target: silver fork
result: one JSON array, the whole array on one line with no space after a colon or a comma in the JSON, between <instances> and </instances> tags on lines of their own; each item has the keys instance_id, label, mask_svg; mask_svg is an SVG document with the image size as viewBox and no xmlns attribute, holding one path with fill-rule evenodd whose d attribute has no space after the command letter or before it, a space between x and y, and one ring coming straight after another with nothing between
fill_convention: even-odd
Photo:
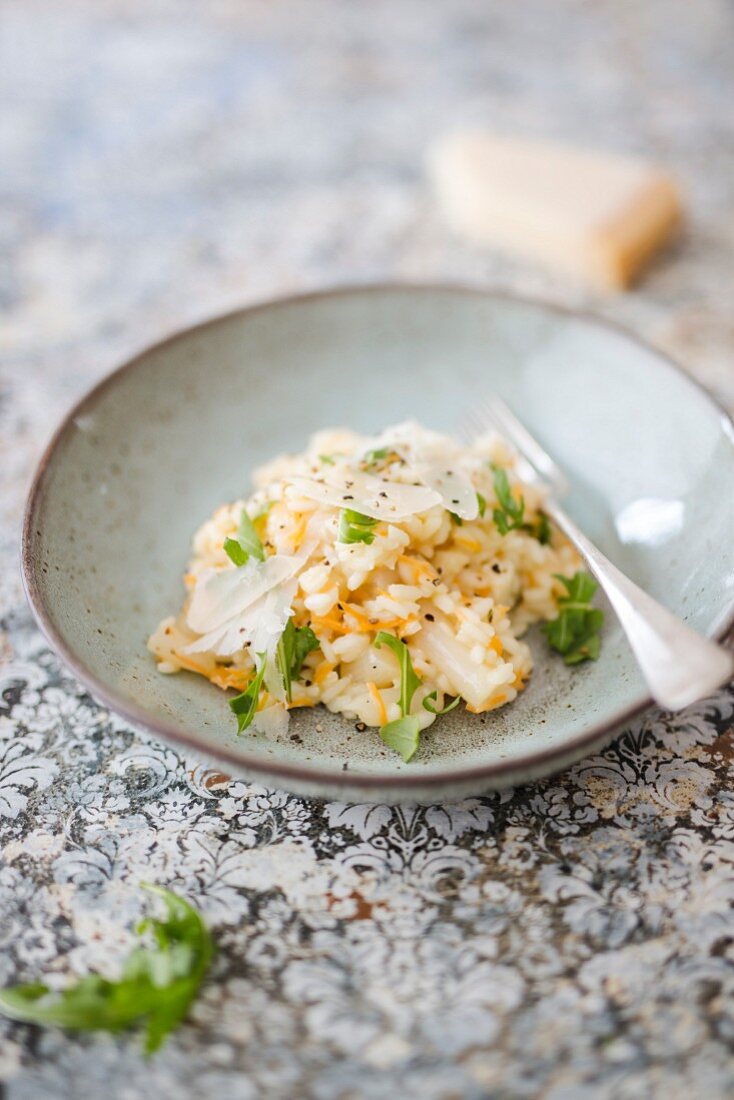
<instances>
[{"instance_id":1,"label":"silver fork","mask_svg":"<svg viewBox=\"0 0 734 1100\"><path fill-rule=\"evenodd\" d=\"M734 655L726 649L703 637L680 620L627 577L594 545L559 505L557 500L568 488L566 479L556 464L500 398L490 397L481 402L467 417L467 425L475 436L493 427L517 449L517 473L522 480L542 488L547 495L544 510L576 547L603 589L619 620L654 699L662 707L669 710L680 709L706 696L734 676Z\"/></svg>"}]
</instances>

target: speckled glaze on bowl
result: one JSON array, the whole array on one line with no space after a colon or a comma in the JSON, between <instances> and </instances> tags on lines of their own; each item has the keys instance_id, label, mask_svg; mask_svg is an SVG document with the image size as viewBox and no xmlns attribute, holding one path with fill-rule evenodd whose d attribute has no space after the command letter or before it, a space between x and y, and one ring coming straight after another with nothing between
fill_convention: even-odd
<instances>
[{"instance_id":1,"label":"speckled glaze on bowl","mask_svg":"<svg viewBox=\"0 0 734 1100\"><path fill-rule=\"evenodd\" d=\"M568 473L574 488L567 507L610 557L654 595L709 636L723 637L733 619L734 451L732 424L710 397L664 357L616 328L536 302L463 288L379 286L316 293L238 311L183 332L148 350L104 380L70 413L46 451L29 496L21 556L28 597L46 636L93 695L136 724L233 772L303 793L355 801L436 801L530 780L561 768L604 744L649 699L615 618L608 614L599 661L570 671L531 634L537 669L518 702L482 717L457 709L430 728L414 761L406 766L383 746L378 735L321 708L295 712L287 741L274 744L250 732L237 739L224 693L191 673L162 677L146 649L146 638L160 618L178 608L192 533L219 503L247 492L250 469L282 450L300 451L311 431L337 423L372 432L409 416L450 431L478 395L495 390L515 408Z\"/></svg>"}]
</instances>

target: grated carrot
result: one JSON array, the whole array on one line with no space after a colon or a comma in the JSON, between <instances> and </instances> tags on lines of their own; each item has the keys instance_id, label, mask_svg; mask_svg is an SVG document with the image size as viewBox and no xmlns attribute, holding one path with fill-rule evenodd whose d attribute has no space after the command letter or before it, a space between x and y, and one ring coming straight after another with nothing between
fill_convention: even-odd
<instances>
[{"instance_id":1,"label":"grated carrot","mask_svg":"<svg viewBox=\"0 0 734 1100\"><path fill-rule=\"evenodd\" d=\"M211 682L224 689L231 688L235 688L241 691L245 690L251 681L252 677L247 671L239 669L225 668L219 667L209 677Z\"/></svg>"},{"instance_id":2,"label":"grated carrot","mask_svg":"<svg viewBox=\"0 0 734 1100\"><path fill-rule=\"evenodd\" d=\"M353 617L357 624L357 629L354 633L366 633L377 632L384 629L392 629L405 624L411 620L397 617L387 620L379 620L372 622L368 616L359 609L350 604L343 604L346 612ZM351 632L347 629L345 633Z\"/></svg>"},{"instance_id":3,"label":"grated carrot","mask_svg":"<svg viewBox=\"0 0 734 1100\"><path fill-rule=\"evenodd\" d=\"M305 535L309 517L309 513L302 514L297 526L291 536L291 541L294 549L299 549Z\"/></svg>"},{"instance_id":4,"label":"grated carrot","mask_svg":"<svg viewBox=\"0 0 734 1100\"><path fill-rule=\"evenodd\" d=\"M329 629L337 633L345 634L350 633L350 629L336 619L326 616L320 616L312 615L311 624L314 629L319 630L325 628Z\"/></svg>"},{"instance_id":5,"label":"grated carrot","mask_svg":"<svg viewBox=\"0 0 734 1100\"><path fill-rule=\"evenodd\" d=\"M197 673L211 680L212 673L203 666L200 665L193 661L174 652L174 657L184 668Z\"/></svg>"},{"instance_id":6,"label":"grated carrot","mask_svg":"<svg viewBox=\"0 0 734 1100\"><path fill-rule=\"evenodd\" d=\"M374 629L374 625L369 621L369 617L360 609L349 603L343 603L344 611L350 615L357 623L361 632L368 632Z\"/></svg>"},{"instance_id":7,"label":"grated carrot","mask_svg":"<svg viewBox=\"0 0 734 1100\"><path fill-rule=\"evenodd\" d=\"M289 709L301 707L314 707L316 704L315 700L305 696L302 697L294 698L289 705Z\"/></svg>"},{"instance_id":8,"label":"grated carrot","mask_svg":"<svg viewBox=\"0 0 734 1100\"><path fill-rule=\"evenodd\" d=\"M463 547L469 551L474 553L479 551L481 548L480 542L467 536L454 533L454 542Z\"/></svg>"},{"instance_id":9,"label":"grated carrot","mask_svg":"<svg viewBox=\"0 0 734 1100\"><path fill-rule=\"evenodd\" d=\"M400 554L397 560L407 564L412 567L418 579L424 572L434 579L437 575L435 569L427 562L404 554Z\"/></svg>"},{"instance_id":10,"label":"grated carrot","mask_svg":"<svg viewBox=\"0 0 734 1100\"><path fill-rule=\"evenodd\" d=\"M506 695L503 690L493 694L481 707L475 707L468 703L466 705L468 711L475 714L479 714L495 708L503 704L506 700Z\"/></svg>"},{"instance_id":11,"label":"grated carrot","mask_svg":"<svg viewBox=\"0 0 734 1100\"><path fill-rule=\"evenodd\" d=\"M375 683L373 682L367 682L366 685L378 707L380 716L380 725L383 726L388 723L388 717L386 708L380 692Z\"/></svg>"},{"instance_id":12,"label":"grated carrot","mask_svg":"<svg viewBox=\"0 0 734 1100\"><path fill-rule=\"evenodd\" d=\"M489 642L489 648L493 650L496 654L501 656L504 648L502 643L498 636L495 635Z\"/></svg>"},{"instance_id":13,"label":"grated carrot","mask_svg":"<svg viewBox=\"0 0 734 1100\"><path fill-rule=\"evenodd\" d=\"M336 667L335 664L326 661L322 661L315 670L313 677L313 683L320 685L334 668Z\"/></svg>"}]
</instances>

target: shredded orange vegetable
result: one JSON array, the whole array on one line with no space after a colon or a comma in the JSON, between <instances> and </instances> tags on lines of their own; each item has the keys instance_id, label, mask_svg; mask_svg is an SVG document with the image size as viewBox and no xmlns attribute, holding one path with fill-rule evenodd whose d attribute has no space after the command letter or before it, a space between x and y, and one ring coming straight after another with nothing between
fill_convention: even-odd
<instances>
[{"instance_id":1,"label":"shredded orange vegetable","mask_svg":"<svg viewBox=\"0 0 734 1100\"><path fill-rule=\"evenodd\" d=\"M322 661L316 669L313 676L313 682L318 685L322 683L329 674L336 667L335 664L326 661Z\"/></svg>"},{"instance_id":2,"label":"shredded orange vegetable","mask_svg":"<svg viewBox=\"0 0 734 1100\"><path fill-rule=\"evenodd\" d=\"M424 573L434 579L437 575L435 569L427 562L404 554L398 555L398 560L411 566L418 579Z\"/></svg>"},{"instance_id":3,"label":"shredded orange vegetable","mask_svg":"<svg viewBox=\"0 0 734 1100\"><path fill-rule=\"evenodd\" d=\"M454 542L473 553L478 552L481 548L481 543L477 540L465 535L455 534L454 537Z\"/></svg>"},{"instance_id":4,"label":"shredded orange vegetable","mask_svg":"<svg viewBox=\"0 0 734 1100\"><path fill-rule=\"evenodd\" d=\"M235 688L240 691L244 691L251 681L252 677L250 673L244 670L218 667L209 677L210 681L224 689L231 688Z\"/></svg>"},{"instance_id":5,"label":"shredded orange vegetable","mask_svg":"<svg viewBox=\"0 0 734 1100\"><path fill-rule=\"evenodd\" d=\"M350 632L350 628L346 626L341 622L334 618L323 616L312 615L311 626L317 631L326 628L338 633L345 634Z\"/></svg>"},{"instance_id":6,"label":"shredded orange vegetable","mask_svg":"<svg viewBox=\"0 0 734 1100\"><path fill-rule=\"evenodd\" d=\"M467 702L466 707L471 713L479 714L495 708L503 704L506 700L506 694L504 690L496 691L481 707L475 707Z\"/></svg>"},{"instance_id":7,"label":"shredded orange vegetable","mask_svg":"<svg viewBox=\"0 0 734 1100\"><path fill-rule=\"evenodd\" d=\"M357 624L356 628L351 628L342 624L335 625L327 619L314 617L312 625L319 625L325 623L341 633L375 633L385 629L393 629L409 621L399 617L386 620L378 620L374 622L364 612L350 604L345 603L343 606L345 611Z\"/></svg>"},{"instance_id":8,"label":"shredded orange vegetable","mask_svg":"<svg viewBox=\"0 0 734 1100\"><path fill-rule=\"evenodd\" d=\"M388 717L386 708L383 699L379 690L374 682L367 682L366 685L378 707L380 716L380 725L383 726L388 723Z\"/></svg>"},{"instance_id":9,"label":"shredded orange vegetable","mask_svg":"<svg viewBox=\"0 0 734 1100\"><path fill-rule=\"evenodd\" d=\"M174 657L182 666L188 670L193 671L209 679L210 679L212 674L210 672L207 668L188 658L174 652Z\"/></svg>"},{"instance_id":10,"label":"shredded orange vegetable","mask_svg":"<svg viewBox=\"0 0 734 1100\"><path fill-rule=\"evenodd\" d=\"M349 603L343 603L344 612L349 614L349 616L355 620L361 632L368 632L374 628L368 616L360 609Z\"/></svg>"},{"instance_id":11,"label":"shredded orange vegetable","mask_svg":"<svg viewBox=\"0 0 734 1100\"><path fill-rule=\"evenodd\" d=\"M292 545L294 549L299 549L305 535L309 517L309 513L304 513L299 520L297 525L291 536Z\"/></svg>"}]
</instances>

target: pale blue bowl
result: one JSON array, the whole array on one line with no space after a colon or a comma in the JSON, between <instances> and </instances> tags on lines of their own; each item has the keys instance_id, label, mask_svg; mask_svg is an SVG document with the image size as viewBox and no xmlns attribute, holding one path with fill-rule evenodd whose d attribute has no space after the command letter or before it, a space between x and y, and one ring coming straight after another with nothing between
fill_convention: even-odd
<instances>
[{"instance_id":1,"label":"pale blue bowl","mask_svg":"<svg viewBox=\"0 0 734 1100\"><path fill-rule=\"evenodd\" d=\"M236 738L225 694L192 674L161 676L144 644L160 618L179 608L191 534L218 504L247 492L250 469L278 452L300 450L311 432L324 426L345 425L372 432L409 417L450 432L481 394L501 393L564 468L573 486L567 508L610 557L647 590L705 634L721 638L734 619L734 512L734 434L731 423L710 397L662 355L610 325L535 302L459 288L384 286L318 293L242 310L191 329L153 347L103 381L66 418L42 460L29 500L23 540L23 569L29 600L47 637L92 694L134 723L231 771L295 791L352 800L442 800L532 779L563 767L604 744L649 698L615 618L609 612L599 661L569 671L538 636L532 639L537 664L530 685L516 703L480 718L457 709L431 727L415 760L405 766L377 736L321 708L294 714L291 732L301 739L273 744L252 733Z\"/></svg>"}]
</instances>

